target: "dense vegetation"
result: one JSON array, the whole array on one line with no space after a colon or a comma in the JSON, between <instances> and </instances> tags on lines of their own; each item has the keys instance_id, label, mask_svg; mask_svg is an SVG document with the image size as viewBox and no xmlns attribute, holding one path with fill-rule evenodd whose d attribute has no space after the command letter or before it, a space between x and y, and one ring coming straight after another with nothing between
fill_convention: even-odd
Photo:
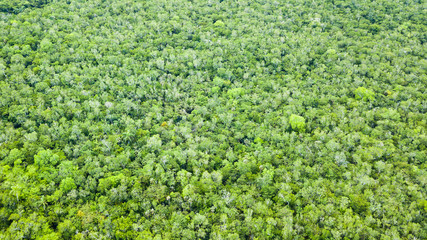
<instances>
[{"instance_id":1,"label":"dense vegetation","mask_svg":"<svg viewBox=\"0 0 427 240\"><path fill-rule=\"evenodd\" d=\"M74 0L31 1L1 0L0 8L0 239L400 239L427 239L427 183L426 158L427 62L426 58L427 16L424 0L321 0L317 1L229 0Z\"/></svg>"}]
</instances>

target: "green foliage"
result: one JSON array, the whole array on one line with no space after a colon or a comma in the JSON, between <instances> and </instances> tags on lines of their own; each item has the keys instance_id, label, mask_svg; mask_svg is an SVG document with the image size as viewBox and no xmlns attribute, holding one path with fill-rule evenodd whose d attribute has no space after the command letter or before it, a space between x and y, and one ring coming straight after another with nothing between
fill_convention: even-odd
<instances>
[{"instance_id":1,"label":"green foliage","mask_svg":"<svg viewBox=\"0 0 427 240\"><path fill-rule=\"evenodd\" d=\"M300 132L305 132L306 123L304 122L306 121L303 117L293 114L292 114L289 119L289 121L293 130Z\"/></svg>"},{"instance_id":2,"label":"green foliage","mask_svg":"<svg viewBox=\"0 0 427 240\"><path fill-rule=\"evenodd\" d=\"M424 2L416 0L395 1L305 0L274 1L168 0L145 1L127 0L25 0L0 0L0 239L427 239L426 162L427 158L426 75L426 22Z\"/></svg>"},{"instance_id":3,"label":"green foliage","mask_svg":"<svg viewBox=\"0 0 427 240\"><path fill-rule=\"evenodd\" d=\"M112 187L116 187L121 180L125 178L124 177L121 173L120 175L113 176L101 179L100 179L98 187L100 191L105 191L111 188Z\"/></svg>"},{"instance_id":4,"label":"green foliage","mask_svg":"<svg viewBox=\"0 0 427 240\"><path fill-rule=\"evenodd\" d=\"M64 179L63 179L60 184L60 186L59 186L62 191L67 192L68 192L73 189L76 189L76 186L73 179L69 177L68 177Z\"/></svg>"},{"instance_id":5,"label":"green foliage","mask_svg":"<svg viewBox=\"0 0 427 240\"><path fill-rule=\"evenodd\" d=\"M224 27L225 25L223 21L219 20L215 22L214 26L217 27Z\"/></svg>"},{"instance_id":6,"label":"green foliage","mask_svg":"<svg viewBox=\"0 0 427 240\"><path fill-rule=\"evenodd\" d=\"M41 7L45 4L46 4L52 1L50 0L2 0L0 3L0 12L4 12L13 13L24 11L22 10L29 7Z\"/></svg>"},{"instance_id":7,"label":"green foliage","mask_svg":"<svg viewBox=\"0 0 427 240\"><path fill-rule=\"evenodd\" d=\"M367 89L363 87L358 87L354 92L356 99L361 100L359 99L366 101L366 100L373 101L375 98L375 93L371 90Z\"/></svg>"},{"instance_id":8,"label":"green foliage","mask_svg":"<svg viewBox=\"0 0 427 240\"><path fill-rule=\"evenodd\" d=\"M51 150L43 150L39 152L34 157L34 163L39 166L43 167L44 166L54 166L58 164L60 159L58 155L53 153Z\"/></svg>"},{"instance_id":9,"label":"green foliage","mask_svg":"<svg viewBox=\"0 0 427 240\"><path fill-rule=\"evenodd\" d=\"M244 93L245 92L243 88L236 88L228 90L227 94L232 97L235 98L239 96L242 96Z\"/></svg>"}]
</instances>

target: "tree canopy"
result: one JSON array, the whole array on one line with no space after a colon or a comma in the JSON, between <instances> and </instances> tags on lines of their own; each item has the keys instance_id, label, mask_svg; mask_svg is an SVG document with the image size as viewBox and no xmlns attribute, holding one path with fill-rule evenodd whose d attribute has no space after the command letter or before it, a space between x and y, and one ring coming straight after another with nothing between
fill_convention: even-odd
<instances>
[{"instance_id":1,"label":"tree canopy","mask_svg":"<svg viewBox=\"0 0 427 240\"><path fill-rule=\"evenodd\" d=\"M427 59L427 17L424 0L379 0L353 1L349 0L287 1L259 0L165 0L147 1L125 0L1 0L0 5L0 239L427 239L427 136Z\"/></svg>"}]
</instances>

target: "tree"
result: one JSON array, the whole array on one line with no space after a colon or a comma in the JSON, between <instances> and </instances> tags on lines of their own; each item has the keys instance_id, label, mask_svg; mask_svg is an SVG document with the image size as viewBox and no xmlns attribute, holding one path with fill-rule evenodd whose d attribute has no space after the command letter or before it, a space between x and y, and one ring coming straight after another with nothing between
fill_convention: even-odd
<instances>
[{"instance_id":1,"label":"tree","mask_svg":"<svg viewBox=\"0 0 427 240\"><path fill-rule=\"evenodd\" d=\"M293 114L290 117L289 121L291 126L293 130L300 132L305 132L305 128L306 124L305 123L305 119L303 117Z\"/></svg>"}]
</instances>

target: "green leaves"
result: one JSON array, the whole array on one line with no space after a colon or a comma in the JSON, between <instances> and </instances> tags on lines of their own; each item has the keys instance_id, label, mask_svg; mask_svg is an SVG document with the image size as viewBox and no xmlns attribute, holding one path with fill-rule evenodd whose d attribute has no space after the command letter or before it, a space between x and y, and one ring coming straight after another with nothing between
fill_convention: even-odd
<instances>
[{"instance_id":1,"label":"green leaves","mask_svg":"<svg viewBox=\"0 0 427 240\"><path fill-rule=\"evenodd\" d=\"M225 25L223 21L219 20L215 22L214 25L216 27L224 27Z\"/></svg>"},{"instance_id":2,"label":"green leaves","mask_svg":"<svg viewBox=\"0 0 427 240\"><path fill-rule=\"evenodd\" d=\"M367 89L363 87L360 87L355 90L354 89L355 98L358 100L369 101L373 101L375 98L375 93L371 90Z\"/></svg>"},{"instance_id":3,"label":"green leaves","mask_svg":"<svg viewBox=\"0 0 427 240\"><path fill-rule=\"evenodd\" d=\"M43 150L39 152L34 157L34 163L40 167L44 167L55 166L59 163L60 157L56 154L55 154L50 150Z\"/></svg>"},{"instance_id":4,"label":"green leaves","mask_svg":"<svg viewBox=\"0 0 427 240\"><path fill-rule=\"evenodd\" d=\"M245 91L243 88L235 88L228 90L227 93L230 97L235 98L243 95Z\"/></svg>"},{"instance_id":5,"label":"green leaves","mask_svg":"<svg viewBox=\"0 0 427 240\"><path fill-rule=\"evenodd\" d=\"M24 156L23 152L18 149L14 148L15 149L12 149L9 153L7 158L6 159L8 164L11 165L16 161L21 160L22 162L22 159Z\"/></svg>"},{"instance_id":6,"label":"green leaves","mask_svg":"<svg viewBox=\"0 0 427 240\"><path fill-rule=\"evenodd\" d=\"M422 1L353 1L349 0L321 1L248 1L159 0L155 1L115 0L55 1L25 0L0 0L0 239L352 239L427 239L426 210L426 103L426 29Z\"/></svg>"},{"instance_id":7,"label":"green leaves","mask_svg":"<svg viewBox=\"0 0 427 240\"><path fill-rule=\"evenodd\" d=\"M0 3L0 12L11 13L17 13L21 12L26 8L36 7L40 7L50 2L52 0L27 0L23 1L19 0L5 0L1 2Z\"/></svg>"},{"instance_id":8,"label":"green leaves","mask_svg":"<svg viewBox=\"0 0 427 240\"><path fill-rule=\"evenodd\" d=\"M66 178L62 180L61 181L60 186L59 186L61 190L65 192L66 193L74 189L76 189L76 186L74 182L74 179L73 179L69 177Z\"/></svg>"},{"instance_id":9,"label":"green leaves","mask_svg":"<svg viewBox=\"0 0 427 240\"><path fill-rule=\"evenodd\" d=\"M305 132L306 122L305 124L305 119L303 117L293 114L292 114L289 119L289 121L293 130L296 131L301 132Z\"/></svg>"},{"instance_id":10,"label":"green leaves","mask_svg":"<svg viewBox=\"0 0 427 240\"><path fill-rule=\"evenodd\" d=\"M116 187L120 182L120 181L124 180L125 176L122 174L120 174L118 175L105 178L99 180L98 190L101 192L103 192L111 188L112 187Z\"/></svg>"}]
</instances>

